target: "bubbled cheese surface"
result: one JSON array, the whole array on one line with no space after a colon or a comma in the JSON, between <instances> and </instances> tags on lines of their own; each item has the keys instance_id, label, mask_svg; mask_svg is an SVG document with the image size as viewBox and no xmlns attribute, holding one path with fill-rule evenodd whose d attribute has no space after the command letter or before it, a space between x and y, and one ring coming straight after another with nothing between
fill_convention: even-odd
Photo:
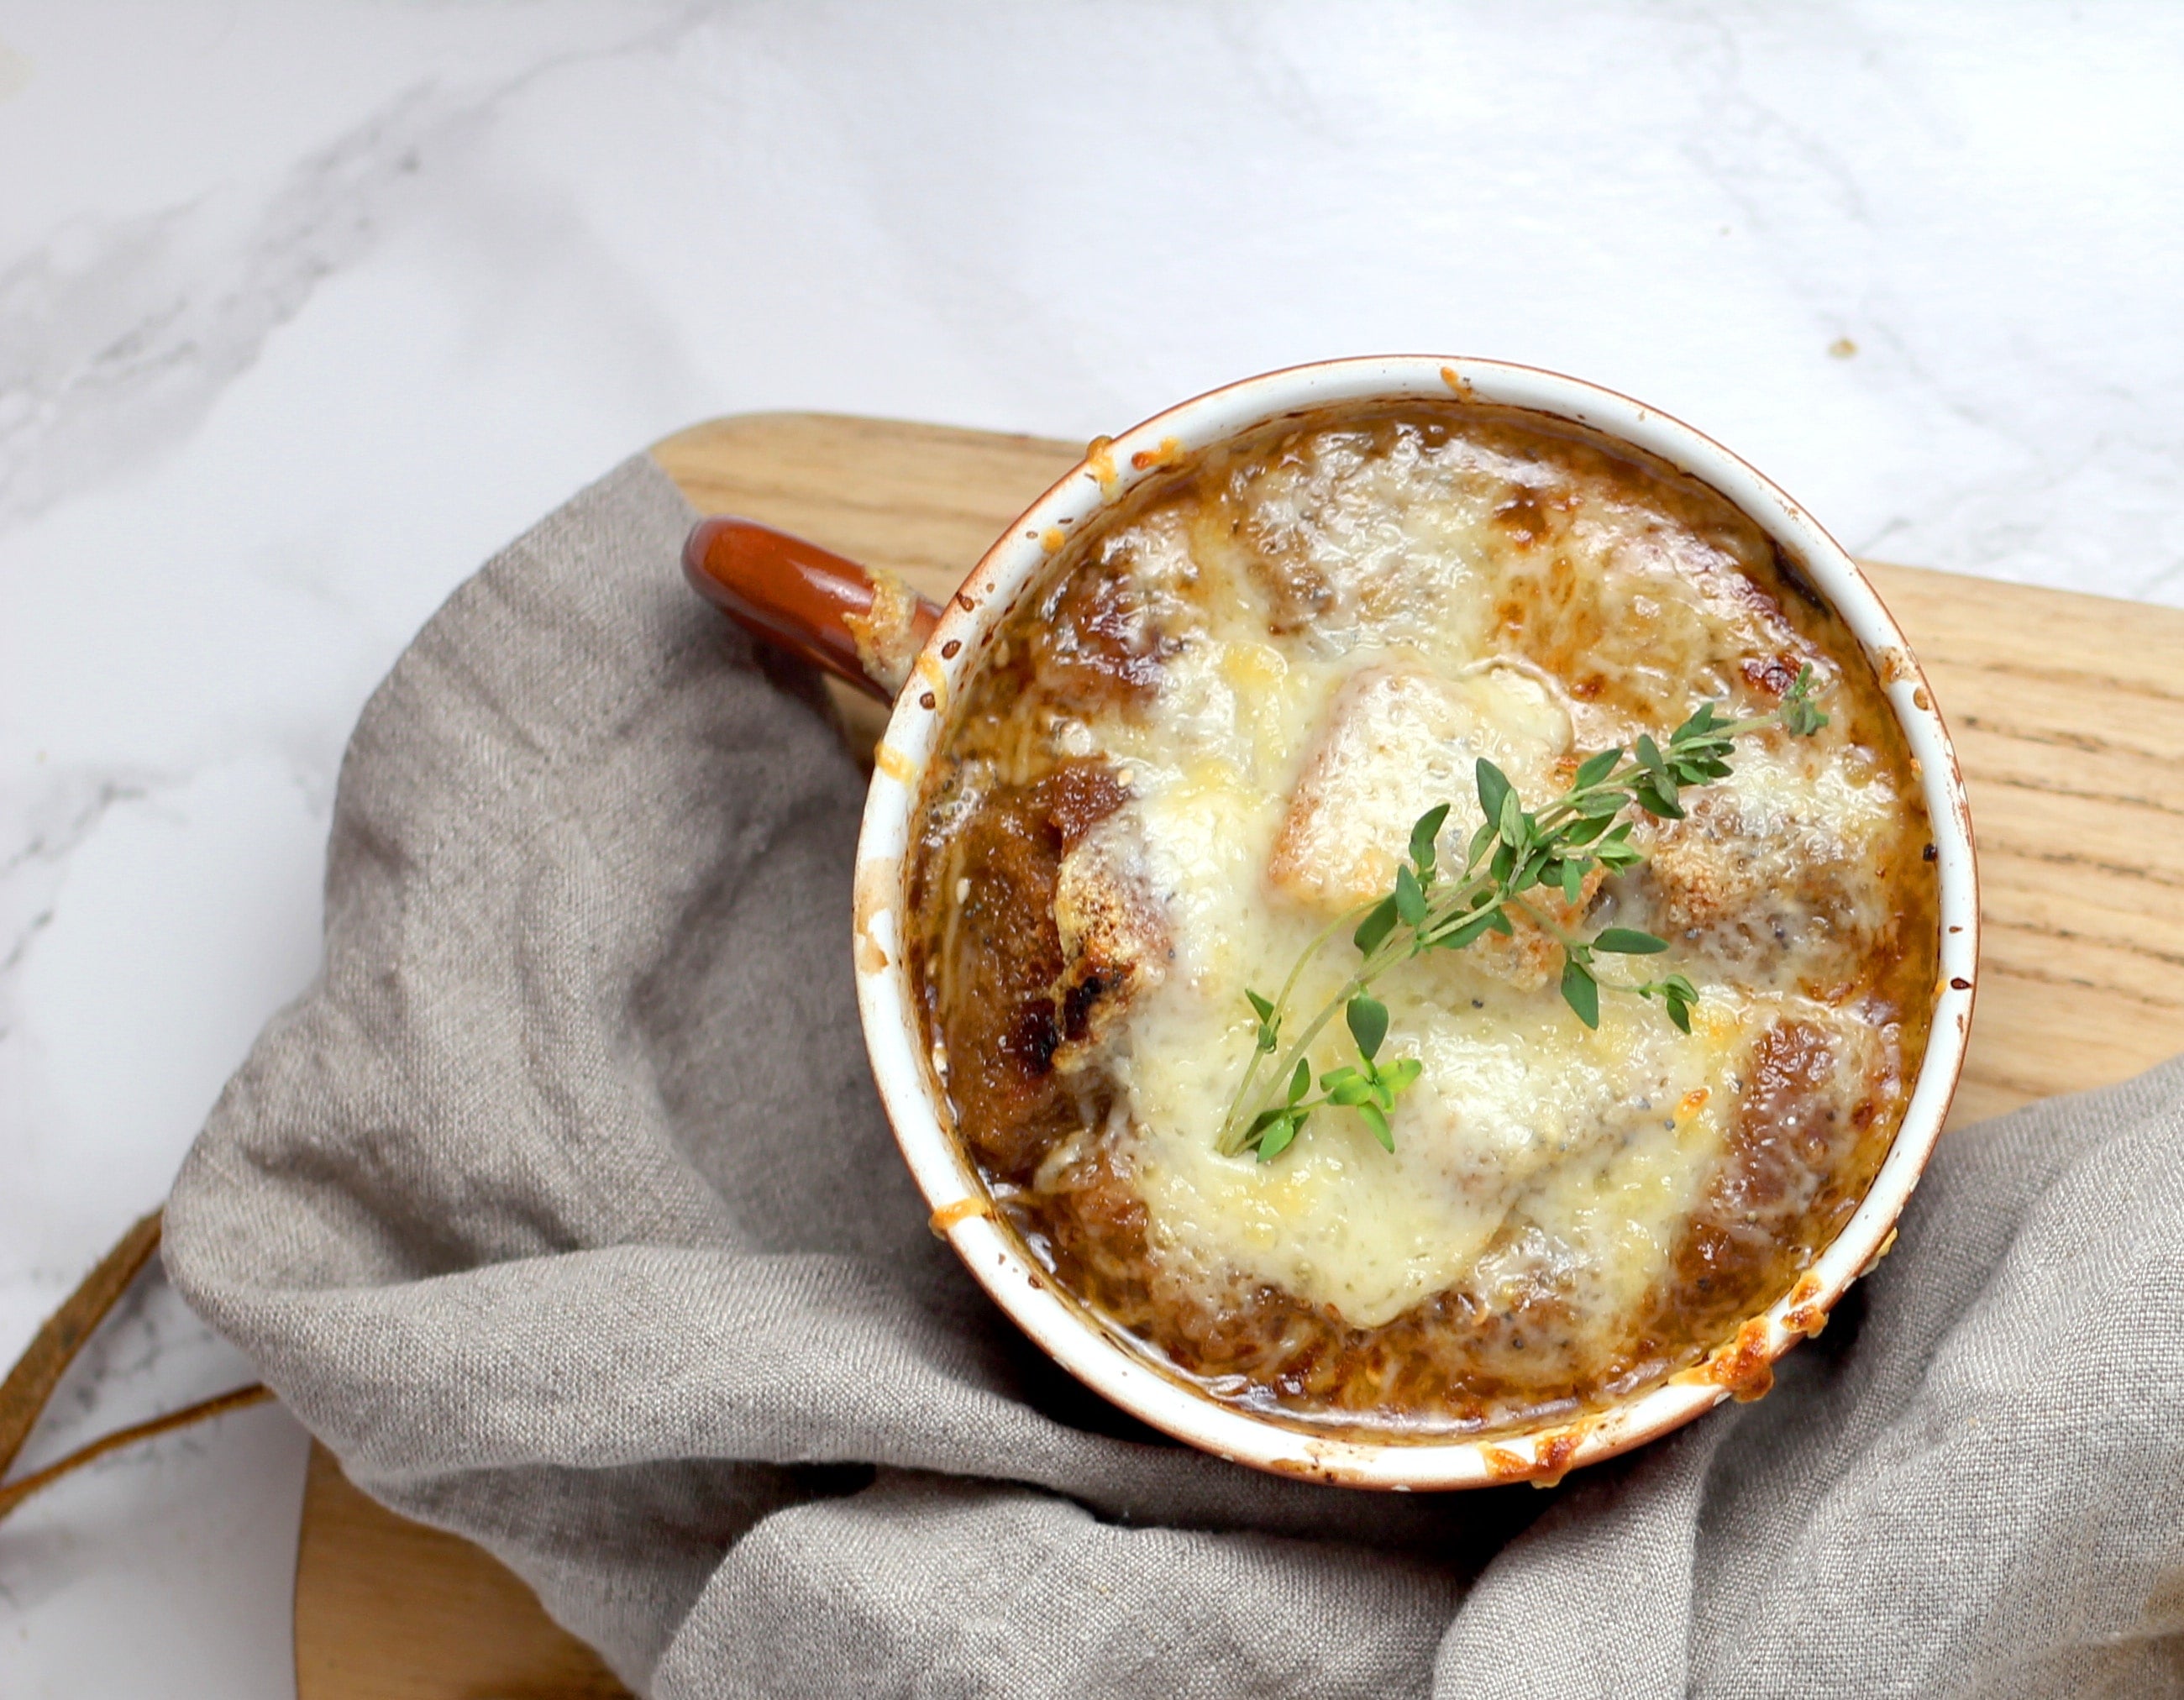
<instances>
[{"instance_id":1,"label":"bubbled cheese surface","mask_svg":"<svg viewBox=\"0 0 2184 1700\"><path fill-rule=\"evenodd\" d=\"M1691 890L1717 895L1721 912L1685 915L1669 962L1698 984L1702 1000L1688 1036L1636 998L1607 996L1596 1032L1562 1003L1543 939L1431 955L1375 984L1394 1015L1383 1057L1418 1057L1424 1073L1396 1111L1391 1156L1349 1111L1322 1110L1278 1162L1220 1155L1216 1137L1253 1041L1245 987L1271 993L1329 916L1385 889L1413 819L1437 801L1454 802L1441 852L1457 860L1479 818L1470 776L1479 755L1503 766L1532 807L1563 789L1576 757L1646 729L1661 737L1705 699L1745 714L1772 706L1767 670L1813 660L1826 682L1838 674L1742 572L1734 543L1683 524L1623 469L1586 457L1532 457L1499 438L1381 427L1304 432L1269 460L1212 469L1122 534L1165 657L1151 700L1065 726L1060 748L1107 755L1128 780L1128 839L1167 923L1173 961L1117 1027L1108 1064L1128 1115L1122 1161L1145 1207L1147 1244L1171 1274L1207 1296L1269 1285L1370 1329L1449 1287L1552 1283L1605 1330L1658 1283L1736 1115L1757 1035L1787 1016L1835 1034L1846 1062L1873 1053L1857 1009L1830 1002L1825 964L1880 903L1882 846L1903 818L1895 783L1836 726L1814 740L1745 739L1710 825L1696 817L1680 846ZM1667 925L1634 881L1600 894L1584 924ZM1355 955L1340 936L1301 984L1292 1007L1314 1012L1340 984ZM1339 1020L1314 1051L1316 1071L1349 1059ZM1800 900L1809 867L1835 872Z\"/></svg>"}]
</instances>

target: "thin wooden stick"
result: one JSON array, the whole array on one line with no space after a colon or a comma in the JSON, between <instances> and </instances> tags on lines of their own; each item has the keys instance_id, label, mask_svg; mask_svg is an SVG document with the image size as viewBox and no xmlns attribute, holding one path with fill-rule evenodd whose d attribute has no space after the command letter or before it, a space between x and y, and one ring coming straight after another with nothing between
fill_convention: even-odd
<instances>
[{"instance_id":1,"label":"thin wooden stick","mask_svg":"<svg viewBox=\"0 0 2184 1700\"><path fill-rule=\"evenodd\" d=\"M134 1224L41 1328L0 1386L0 1477L12 1465L70 1364L159 1247L164 1212L157 1209ZM17 1481L0 1486L0 1520L42 1488L103 1456L127 1445L270 1399L270 1389L254 1384L109 1434Z\"/></svg>"},{"instance_id":2,"label":"thin wooden stick","mask_svg":"<svg viewBox=\"0 0 2184 1700\"><path fill-rule=\"evenodd\" d=\"M26 1499L49 1484L117 1449L231 1412L265 1402L275 1396L263 1384L253 1384L108 1434L44 1468L0 1488L0 1519L3 1519Z\"/></svg>"},{"instance_id":3,"label":"thin wooden stick","mask_svg":"<svg viewBox=\"0 0 2184 1700\"><path fill-rule=\"evenodd\" d=\"M13 1464L67 1368L157 1250L162 1232L163 1211L156 1210L136 1222L41 1328L0 1387L0 1477Z\"/></svg>"}]
</instances>

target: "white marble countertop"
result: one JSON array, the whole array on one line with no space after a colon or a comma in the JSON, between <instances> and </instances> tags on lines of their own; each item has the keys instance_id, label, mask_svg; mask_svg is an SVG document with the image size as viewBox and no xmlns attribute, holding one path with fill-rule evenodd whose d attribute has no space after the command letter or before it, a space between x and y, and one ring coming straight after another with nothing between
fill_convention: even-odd
<instances>
[{"instance_id":1,"label":"white marble countertop","mask_svg":"<svg viewBox=\"0 0 2184 1700\"><path fill-rule=\"evenodd\" d=\"M1725 438L1808 503L1855 552L2184 605L2184 10L2164 1L1994 15L1977 0L1900 6L1184 4L396 4L385 0L26 0L0 20L0 1356L164 1188L198 1122L262 1021L315 971L320 852L342 743L365 694L430 610L497 544L630 450L699 416L759 408L826 408L1088 437L1229 376L1321 354L1419 349L1495 355L1568 370L1637 394ZM301 1434L265 1407L109 1462L0 1526L0 1691L12 1696L283 1696ZM25 1463L249 1375L154 1285L75 1374Z\"/></svg>"}]
</instances>

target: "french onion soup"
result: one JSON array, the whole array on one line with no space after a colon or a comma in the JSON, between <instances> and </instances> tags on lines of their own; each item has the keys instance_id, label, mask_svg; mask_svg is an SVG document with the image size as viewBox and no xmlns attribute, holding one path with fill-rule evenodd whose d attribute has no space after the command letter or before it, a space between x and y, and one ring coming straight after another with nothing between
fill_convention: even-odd
<instances>
[{"instance_id":1,"label":"french onion soup","mask_svg":"<svg viewBox=\"0 0 2184 1700\"><path fill-rule=\"evenodd\" d=\"M1903 735L1858 644L1756 525L1709 488L1571 426L1451 399L1295 416L1168 469L1050 547L1050 572L1001 621L950 721L913 822L909 958L935 1080L1000 1215L1056 1285L1155 1364L1224 1402L1304 1429L1422 1442L1493 1433L1595 1410L1696 1364L1786 1290L1852 1212L1893 1140L1925 1042L1938 932L1929 826Z\"/></svg>"}]
</instances>

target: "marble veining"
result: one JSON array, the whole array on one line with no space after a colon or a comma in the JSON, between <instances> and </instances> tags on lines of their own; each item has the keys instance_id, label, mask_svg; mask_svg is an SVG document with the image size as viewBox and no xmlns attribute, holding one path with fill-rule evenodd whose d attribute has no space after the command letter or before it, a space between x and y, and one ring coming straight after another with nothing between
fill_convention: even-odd
<instances>
[{"instance_id":1,"label":"marble veining","mask_svg":"<svg viewBox=\"0 0 2184 1700\"><path fill-rule=\"evenodd\" d=\"M343 742L365 696L423 618L493 548L629 450L709 413L819 407L1087 437L1230 376L1318 355L1423 348L1567 369L1666 406L1747 454L1861 553L2184 606L2184 11L2156 0L2014 14L2007 30L1973 0L1869 5L1282 3L644 3L544 0L521 8L178 0L130 12L48 3L0 16L0 1352L12 1354L80 1273L164 1188L256 1029L316 971L320 865ZM109 1463L0 1527L0 1692L275 1696L290 1692L286 1612L303 1440L284 1413L265 1408ZM26 1463L249 1375L154 1279L74 1373Z\"/></svg>"}]
</instances>

